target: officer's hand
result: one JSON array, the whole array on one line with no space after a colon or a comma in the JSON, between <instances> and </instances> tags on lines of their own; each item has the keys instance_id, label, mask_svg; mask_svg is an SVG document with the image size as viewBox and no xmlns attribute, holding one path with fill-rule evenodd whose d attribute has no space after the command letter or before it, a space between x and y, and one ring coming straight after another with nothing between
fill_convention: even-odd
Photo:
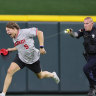
<instances>
[{"instance_id":1,"label":"officer's hand","mask_svg":"<svg viewBox=\"0 0 96 96\"><path fill-rule=\"evenodd\" d=\"M71 35L73 31L73 29L69 28L71 29L65 29L64 32Z\"/></svg>"},{"instance_id":2,"label":"officer's hand","mask_svg":"<svg viewBox=\"0 0 96 96\"><path fill-rule=\"evenodd\" d=\"M46 54L46 52L44 48L40 48L40 54Z\"/></svg>"}]
</instances>

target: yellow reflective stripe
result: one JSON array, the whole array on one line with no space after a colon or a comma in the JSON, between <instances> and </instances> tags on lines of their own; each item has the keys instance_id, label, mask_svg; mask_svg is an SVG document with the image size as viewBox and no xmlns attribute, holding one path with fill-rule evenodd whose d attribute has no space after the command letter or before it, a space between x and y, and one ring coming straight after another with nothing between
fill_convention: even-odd
<instances>
[{"instance_id":1,"label":"yellow reflective stripe","mask_svg":"<svg viewBox=\"0 0 96 96\"><path fill-rule=\"evenodd\" d=\"M50 21L55 22L83 22L83 21L85 17L92 17L93 21L96 22L96 16L79 16L71 15L73 16L69 15L0 15L0 21L45 21L49 22L47 21L52 22Z\"/></svg>"}]
</instances>

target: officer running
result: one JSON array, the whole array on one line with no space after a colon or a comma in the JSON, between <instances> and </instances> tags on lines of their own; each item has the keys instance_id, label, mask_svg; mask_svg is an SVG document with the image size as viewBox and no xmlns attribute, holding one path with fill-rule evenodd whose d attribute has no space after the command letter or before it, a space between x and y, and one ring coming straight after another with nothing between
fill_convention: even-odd
<instances>
[{"instance_id":1,"label":"officer running","mask_svg":"<svg viewBox=\"0 0 96 96\"><path fill-rule=\"evenodd\" d=\"M93 26L93 21L91 17L86 17L84 20L84 29L81 29L77 32L72 32L72 29L69 29L68 34L69 34L73 37L79 38L83 36L84 40L84 43L83 43L85 50L84 55L87 61L87 63L84 67L83 70L89 82L90 88L89 93L88 91L88 96L94 96L96 91L96 28L94 27Z\"/></svg>"}]
</instances>

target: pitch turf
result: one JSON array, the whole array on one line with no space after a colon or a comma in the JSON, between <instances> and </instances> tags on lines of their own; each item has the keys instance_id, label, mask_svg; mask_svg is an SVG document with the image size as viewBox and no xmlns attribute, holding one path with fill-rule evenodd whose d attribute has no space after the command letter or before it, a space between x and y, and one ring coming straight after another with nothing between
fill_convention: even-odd
<instances>
[{"instance_id":1,"label":"pitch turf","mask_svg":"<svg viewBox=\"0 0 96 96\"><path fill-rule=\"evenodd\" d=\"M39 15L96 15L96 0L0 0L0 14L30 14L34 15L32 14Z\"/></svg>"},{"instance_id":2,"label":"pitch turf","mask_svg":"<svg viewBox=\"0 0 96 96\"><path fill-rule=\"evenodd\" d=\"M74 94L76 95L6 95L9 96L88 96L86 95L78 95Z\"/></svg>"}]
</instances>

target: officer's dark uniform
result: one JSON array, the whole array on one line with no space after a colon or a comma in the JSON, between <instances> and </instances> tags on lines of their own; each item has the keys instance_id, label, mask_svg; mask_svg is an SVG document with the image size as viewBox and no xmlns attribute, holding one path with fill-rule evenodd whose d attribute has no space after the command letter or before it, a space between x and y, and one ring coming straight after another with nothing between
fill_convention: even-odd
<instances>
[{"instance_id":1,"label":"officer's dark uniform","mask_svg":"<svg viewBox=\"0 0 96 96\"><path fill-rule=\"evenodd\" d=\"M84 66L83 70L88 79L90 84L90 88L94 88L96 85L96 29L94 26L91 31L85 31L85 29L84 29L80 31L78 31L78 37L77 38L81 37L82 35L84 39L84 43L83 43L85 50L85 55L87 62L88 63Z\"/></svg>"}]
</instances>

